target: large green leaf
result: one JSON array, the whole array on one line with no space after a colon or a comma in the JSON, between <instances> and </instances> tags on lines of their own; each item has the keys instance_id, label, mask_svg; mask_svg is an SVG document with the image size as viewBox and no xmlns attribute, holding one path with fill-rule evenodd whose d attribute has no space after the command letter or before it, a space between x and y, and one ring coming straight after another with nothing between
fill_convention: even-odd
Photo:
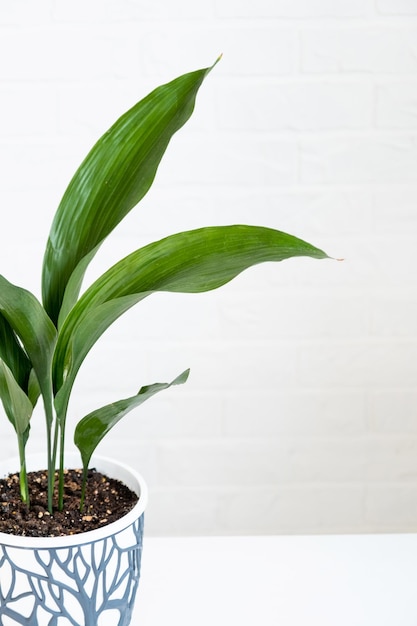
<instances>
[{"instance_id":1,"label":"large green leaf","mask_svg":"<svg viewBox=\"0 0 417 626\"><path fill-rule=\"evenodd\" d=\"M57 392L56 403L58 412L64 412L77 371L88 352L101 335L117 317L145 297L156 291L186 292L191 293L203 292L222 286L248 267L267 261L279 261L297 256L308 256L319 259L328 258L324 252L302 240L276 230L254 226L237 225L205 228L176 234L142 248L121 260L90 286L70 312L59 334L53 365L54 386Z\"/></svg>"},{"instance_id":2,"label":"large green leaf","mask_svg":"<svg viewBox=\"0 0 417 626\"><path fill-rule=\"evenodd\" d=\"M56 329L40 303L32 293L9 282L4 277L0 275L0 314L6 319L13 331L19 338L33 366L39 386L47 404L51 404L52 400L51 377L51 370L52 358L56 340Z\"/></svg>"},{"instance_id":3,"label":"large green leaf","mask_svg":"<svg viewBox=\"0 0 417 626\"><path fill-rule=\"evenodd\" d=\"M157 383L147 386L142 387L136 395L107 405L90 413L80 420L76 426L74 434L74 441L81 453L82 461L84 467L88 466L92 455L97 446L105 436L128 412L137 407L156 394L172 386L185 383L188 378L189 370L186 370L174 380L170 383Z\"/></svg>"},{"instance_id":4,"label":"large green leaf","mask_svg":"<svg viewBox=\"0 0 417 626\"><path fill-rule=\"evenodd\" d=\"M182 76L156 89L121 117L98 141L74 175L61 201L54 219L47 244L43 265L42 286L44 306L53 321L57 322L66 287L72 273L84 257L97 250L100 244L131 209L137 204L150 188L162 157L173 134L182 127L192 114L198 89L211 68L205 68ZM84 272L91 256L73 281L67 310L76 301Z\"/></svg>"}]
</instances>

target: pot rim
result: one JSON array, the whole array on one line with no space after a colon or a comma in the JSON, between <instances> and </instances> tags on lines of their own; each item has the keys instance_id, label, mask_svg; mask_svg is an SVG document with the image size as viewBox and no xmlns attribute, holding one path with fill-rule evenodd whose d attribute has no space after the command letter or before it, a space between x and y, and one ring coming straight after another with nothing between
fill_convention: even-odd
<instances>
[{"instance_id":1,"label":"pot rim","mask_svg":"<svg viewBox=\"0 0 417 626\"><path fill-rule=\"evenodd\" d=\"M120 519L96 529L75 534L56 537L33 537L21 536L0 532L0 545L31 549L63 548L90 543L101 540L124 530L139 518L145 510L148 499L148 489L145 481L141 474L128 465L109 457L97 455L93 456L89 465L109 476L123 482L139 496L139 500L129 512ZM4 477L14 471L18 471L20 464L18 457L14 457L0 462L0 478ZM33 454L27 456L27 472L45 468L45 454ZM70 452L65 455L65 466L69 468L80 467L80 455L74 452Z\"/></svg>"}]
</instances>

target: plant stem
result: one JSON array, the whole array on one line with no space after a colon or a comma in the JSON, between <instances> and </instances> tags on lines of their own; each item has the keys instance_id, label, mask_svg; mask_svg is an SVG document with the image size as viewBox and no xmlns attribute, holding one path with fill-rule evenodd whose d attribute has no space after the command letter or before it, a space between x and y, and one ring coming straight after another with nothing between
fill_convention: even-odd
<instances>
[{"instance_id":1,"label":"plant stem","mask_svg":"<svg viewBox=\"0 0 417 626\"><path fill-rule=\"evenodd\" d=\"M83 511L85 499L86 486L87 482L88 474L88 463L87 465L83 465L82 487L81 493L80 506L80 513L84 512Z\"/></svg>"},{"instance_id":2,"label":"plant stem","mask_svg":"<svg viewBox=\"0 0 417 626\"><path fill-rule=\"evenodd\" d=\"M48 511L52 516L53 512L53 497L55 482L55 473L56 451L56 444L52 445L52 427L54 422L53 415L52 403L46 402L44 398L44 403L46 416L47 432L47 463L48 485Z\"/></svg>"},{"instance_id":3,"label":"plant stem","mask_svg":"<svg viewBox=\"0 0 417 626\"><path fill-rule=\"evenodd\" d=\"M63 498L64 496L64 485L65 443L65 429L68 405L69 398L66 398L65 402L58 405L55 403L57 413L56 416L56 426L54 444L55 456L55 460L59 445L59 458L58 481L58 510L63 510L64 504Z\"/></svg>"},{"instance_id":4,"label":"plant stem","mask_svg":"<svg viewBox=\"0 0 417 626\"><path fill-rule=\"evenodd\" d=\"M62 512L64 504L63 500L64 490L64 457L65 435L65 429L62 425L62 422L60 422L60 443L59 466L59 472L58 495L58 509Z\"/></svg>"},{"instance_id":5,"label":"plant stem","mask_svg":"<svg viewBox=\"0 0 417 626\"><path fill-rule=\"evenodd\" d=\"M20 471L19 475L20 483L20 492L23 503L30 507L30 501L28 483L26 464L25 448L25 444L22 436L19 436L18 439L19 454L20 460Z\"/></svg>"},{"instance_id":6,"label":"plant stem","mask_svg":"<svg viewBox=\"0 0 417 626\"><path fill-rule=\"evenodd\" d=\"M53 495L55 479L55 467L54 456L52 451L51 438L51 433L49 428L47 431L47 459L48 465L47 469L48 479L48 511L52 516L53 510Z\"/></svg>"}]
</instances>

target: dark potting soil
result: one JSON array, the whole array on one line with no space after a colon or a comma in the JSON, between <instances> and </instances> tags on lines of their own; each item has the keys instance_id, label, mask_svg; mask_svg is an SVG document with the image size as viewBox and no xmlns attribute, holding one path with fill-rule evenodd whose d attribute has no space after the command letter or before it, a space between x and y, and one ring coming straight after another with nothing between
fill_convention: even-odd
<instances>
[{"instance_id":1,"label":"dark potting soil","mask_svg":"<svg viewBox=\"0 0 417 626\"><path fill-rule=\"evenodd\" d=\"M112 479L93 469L89 470L83 511L80 513L80 504L82 477L82 469L70 469L65 471L64 506L62 511L54 510L52 515L47 511L47 471L28 472L30 507L22 504L20 496L19 473L12 474L0 480L0 532L23 536L38 537L71 535L95 529L117 520L130 511L138 500L138 496L120 481Z\"/></svg>"}]
</instances>

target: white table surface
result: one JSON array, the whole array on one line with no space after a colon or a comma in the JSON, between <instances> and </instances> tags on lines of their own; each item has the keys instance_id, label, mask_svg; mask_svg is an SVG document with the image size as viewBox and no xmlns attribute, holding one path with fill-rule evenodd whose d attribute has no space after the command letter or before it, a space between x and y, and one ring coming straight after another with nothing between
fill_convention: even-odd
<instances>
[{"instance_id":1,"label":"white table surface","mask_svg":"<svg viewBox=\"0 0 417 626\"><path fill-rule=\"evenodd\" d=\"M132 626L387 626L417 626L417 534L392 535L304 536L168 538L145 537L140 583Z\"/></svg>"}]
</instances>

